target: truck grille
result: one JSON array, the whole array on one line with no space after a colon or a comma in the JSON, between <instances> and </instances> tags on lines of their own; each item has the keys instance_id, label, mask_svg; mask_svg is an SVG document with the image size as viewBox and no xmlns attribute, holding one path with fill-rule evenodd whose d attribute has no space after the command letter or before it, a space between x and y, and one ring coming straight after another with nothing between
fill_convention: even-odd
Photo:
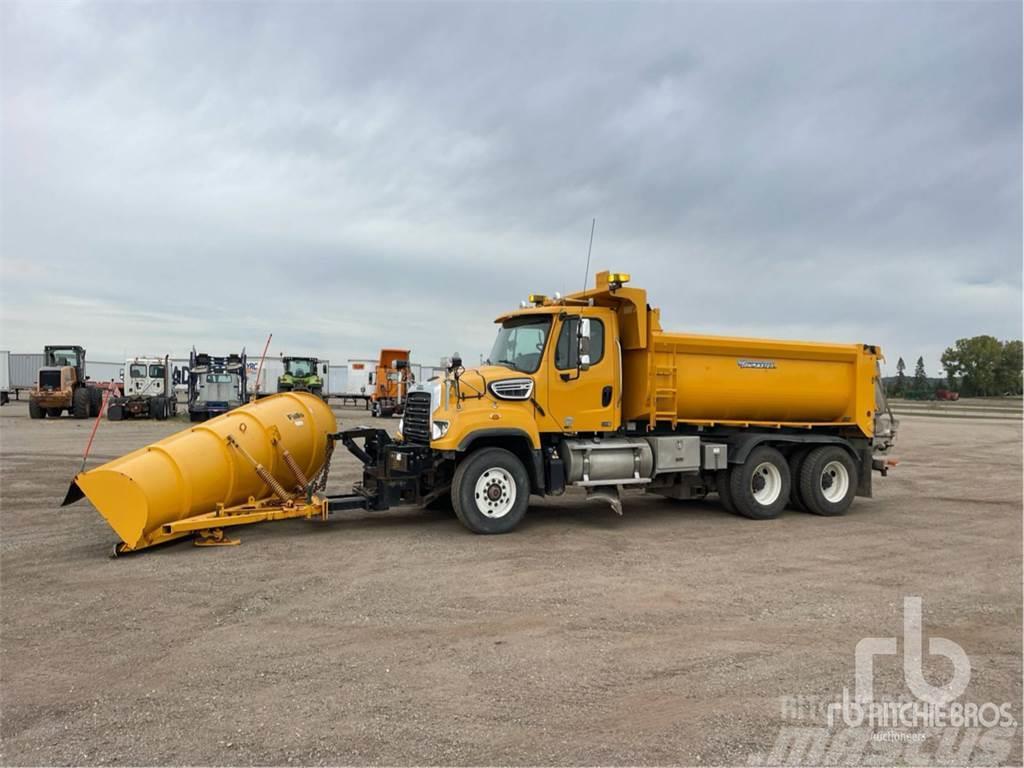
<instances>
[{"instance_id":1,"label":"truck grille","mask_svg":"<svg viewBox=\"0 0 1024 768\"><path fill-rule=\"evenodd\" d=\"M44 370L39 372L39 385L40 389L44 389L48 388L57 390L61 388L61 370Z\"/></svg>"},{"instance_id":2,"label":"truck grille","mask_svg":"<svg viewBox=\"0 0 1024 768\"><path fill-rule=\"evenodd\" d=\"M430 422L431 396L429 392L416 391L408 394L403 415L403 438L410 443L424 445L429 445L430 439Z\"/></svg>"}]
</instances>

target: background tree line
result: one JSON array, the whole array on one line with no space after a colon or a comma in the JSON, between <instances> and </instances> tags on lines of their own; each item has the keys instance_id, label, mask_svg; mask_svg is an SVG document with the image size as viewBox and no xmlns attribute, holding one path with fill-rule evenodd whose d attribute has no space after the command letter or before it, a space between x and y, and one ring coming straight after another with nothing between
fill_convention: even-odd
<instances>
[{"instance_id":1,"label":"background tree line","mask_svg":"<svg viewBox=\"0 0 1024 768\"><path fill-rule=\"evenodd\" d=\"M905 363L902 357L897 361L897 375L886 380L888 392L895 396L918 398L934 398L936 389L947 388L968 397L1014 395L1021 395L1024 391L1024 343L1020 340L1001 341L992 336L983 335L957 340L953 346L947 348L940 359L946 375L944 379L930 379L926 373L923 358L918 357L912 378L907 376Z\"/></svg>"}]
</instances>

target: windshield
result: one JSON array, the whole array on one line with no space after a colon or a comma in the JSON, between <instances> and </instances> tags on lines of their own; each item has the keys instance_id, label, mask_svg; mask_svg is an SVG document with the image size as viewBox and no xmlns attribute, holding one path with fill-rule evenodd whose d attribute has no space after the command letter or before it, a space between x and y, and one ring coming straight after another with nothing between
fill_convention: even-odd
<instances>
[{"instance_id":1,"label":"windshield","mask_svg":"<svg viewBox=\"0 0 1024 768\"><path fill-rule=\"evenodd\" d=\"M163 378L165 374L165 366L153 364L149 366L149 376L153 378Z\"/></svg>"},{"instance_id":2,"label":"windshield","mask_svg":"<svg viewBox=\"0 0 1024 768\"><path fill-rule=\"evenodd\" d=\"M146 378L147 366L143 364L132 364L130 367L130 378Z\"/></svg>"},{"instance_id":3,"label":"windshield","mask_svg":"<svg viewBox=\"0 0 1024 768\"><path fill-rule=\"evenodd\" d=\"M303 359L291 359L286 364L286 373L296 377L305 377L310 376L313 372L313 364L311 360Z\"/></svg>"},{"instance_id":4,"label":"windshield","mask_svg":"<svg viewBox=\"0 0 1024 768\"><path fill-rule=\"evenodd\" d=\"M506 366L527 373L533 373L538 369L551 324L551 316L513 318L503 323L492 348L488 362L493 364Z\"/></svg>"},{"instance_id":5,"label":"windshield","mask_svg":"<svg viewBox=\"0 0 1024 768\"><path fill-rule=\"evenodd\" d=\"M54 348L46 351L47 360L46 364L50 366L78 366L78 351L72 348Z\"/></svg>"}]
</instances>

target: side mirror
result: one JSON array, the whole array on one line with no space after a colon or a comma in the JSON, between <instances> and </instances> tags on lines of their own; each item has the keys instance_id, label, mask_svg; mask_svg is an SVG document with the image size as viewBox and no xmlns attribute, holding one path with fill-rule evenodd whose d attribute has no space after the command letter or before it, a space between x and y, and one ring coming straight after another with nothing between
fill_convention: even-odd
<instances>
[{"instance_id":1,"label":"side mirror","mask_svg":"<svg viewBox=\"0 0 1024 768\"><path fill-rule=\"evenodd\" d=\"M583 317L580 321L578 339L578 367L580 371L585 371L589 369L590 365L590 349L591 335L590 320Z\"/></svg>"}]
</instances>

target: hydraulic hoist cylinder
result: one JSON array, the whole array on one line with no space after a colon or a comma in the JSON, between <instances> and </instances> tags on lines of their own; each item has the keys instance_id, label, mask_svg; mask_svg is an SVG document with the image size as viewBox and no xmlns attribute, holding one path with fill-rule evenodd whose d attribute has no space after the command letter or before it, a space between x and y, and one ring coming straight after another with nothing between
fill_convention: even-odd
<instances>
[{"instance_id":1,"label":"hydraulic hoist cylinder","mask_svg":"<svg viewBox=\"0 0 1024 768\"><path fill-rule=\"evenodd\" d=\"M169 535L160 527L180 520L217 511L218 505L229 507L274 496L274 481L278 488L297 489L295 468L289 466L290 459L307 479L315 477L327 459L328 435L338 430L335 417L329 405L311 393L293 392L263 398L180 432L77 476L75 483L131 551L184 535L180 533ZM260 464L273 482L266 482L254 468L254 462Z\"/></svg>"}]
</instances>

